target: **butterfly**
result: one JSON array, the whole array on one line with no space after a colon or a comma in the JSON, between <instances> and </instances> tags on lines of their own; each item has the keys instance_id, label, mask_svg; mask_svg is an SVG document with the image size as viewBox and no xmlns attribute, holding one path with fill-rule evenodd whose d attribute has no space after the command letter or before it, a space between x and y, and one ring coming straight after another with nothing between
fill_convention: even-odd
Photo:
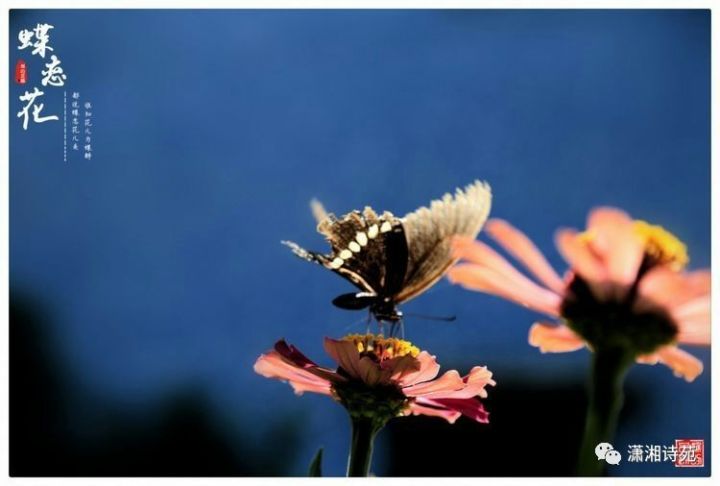
<instances>
[{"instance_id":1,"label":"butterfly","mask_svg":"<svg viewBox=\"0 0 720 486\"><path fill-rule=\"evenodd\" d=\"M317 231L325 237L331 247L331 253L325 254L307 250L290 241L282 241L300 258L318 264L348 280L358 288L359 292L346 293L335 298L331 303L340 308L350 310L368 309L378 322L396 323L402 319L402 313L397 309L399 305L419 295L435 284L456 261L451 254L451 238L457 235L475 238L482 228L489 214L492 199L490 186L486 182L476 181L462 189L457 189L454 195L448 193L438 200L432 201L429 207L422 207L400 218L387 211L379 215L368 205L362 212L355 210L339 218L325 210L319 202L313 201L311 205L318 224Z\"/></svg>"}]
</instances>

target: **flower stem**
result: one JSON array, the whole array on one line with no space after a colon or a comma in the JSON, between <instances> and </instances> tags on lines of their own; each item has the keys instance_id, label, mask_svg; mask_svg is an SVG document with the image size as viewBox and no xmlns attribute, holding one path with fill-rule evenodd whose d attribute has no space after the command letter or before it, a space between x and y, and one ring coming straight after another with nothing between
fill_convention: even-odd
<instances>
[{"instance_id":1,"label":"flower stem","mask_svg":"<svg viewBox=\"0 0 720 486\"><path fill-rule=\"evenodd\" d=\"M368 418L351 418L352 426L352 435L350 452L348 462L347 477L368 477L370 469L374 440L381 427L377 426L374 421Z\"/></svg>"},{"instance_id":2,"label":"flower stem","mask_svg":"<svg viewBox=\"0 0 720 486\"><path fill-rule=\"evenodd\" d=\"M578 476L601 476L604 471L605 461L597 458L595 448L600 442L611 442L614 436L620 411L623 403L623 384L625 376L634 359L633 354L624 348L618 348L596 349L593 358L587 415L584 434L580 449L580 455L578 461Z\"/></svg>"}]
</instances>

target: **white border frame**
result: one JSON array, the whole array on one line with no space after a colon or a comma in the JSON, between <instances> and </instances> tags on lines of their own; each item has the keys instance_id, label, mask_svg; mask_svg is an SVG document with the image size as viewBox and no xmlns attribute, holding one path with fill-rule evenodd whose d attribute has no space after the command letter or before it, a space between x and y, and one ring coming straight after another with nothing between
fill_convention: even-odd
<instances>
[{"instance_id":1,"label":"white border frame","mask_svg":"<svg viewBox=\"0 0 720 486\"><path fill-rule=\"evenodd\" d=\"M713 477L703 478L444 478L384 478L362 479L332 478L317 479L307 478L17 478L9 478L9 420L8 399L9 377L8 365L9 243L9 81L2 82L2 95L7 104L0 122L0 140L5 150L0 173L0 229L2 236L0 243L0 313L3 324L0 336L0 351L2 355L0 366L0 481L12 484L35 485L123 485L130 482L143 485L204 485L210 482L218 484L246 484L269 486L281 481L287 484L306 484L320 480L328 484L360 484L364 481L380 481L399 486L418 486L435 484L439 480L465 486L475 486L480 482L486 484L513 485L523 482L544 485L627 483L652 484L660 482L707 484ZM412 8L477 9L712 9L712 3L699 1L598 0L585 2L558 0L547 2L532 0L481 1L453 0L442 3L430 0L403 1L371 0L361 1L339 0L335 1L323 0L248 1L240 2L209 0L202 1L182 0L154 0L147 2L136 0L92 2L81 0L50 1L28 0L21 2L11 0L0 20L0 34L2 38L2 48L0 52L0 66L8 66L9 13L10 9L78 9L82 8L103 9L265 9L326 8L399 9ZM711 86L718 81L717 70L720 63L717 32L714 28L711 14ZM720 314L719 298L720 290L718 274L712 273L712 321L715 328ZM717 191L711 194L711 242L719 241L717 220L719 196ZM718 404L718 364L712 349L712 383L711 404ZM712 144L711 157L711 186L720 189L720 176L714 165L717 160L717 144ZM711 130L716 127L718 108L717 96L711 96ZM720 467L720 444L712 448L710 466ZM711 261L715 263L720 255L718 245L711 245ZM718 423L711 416L712 438L717 437Z\"/></svg>"}]
</instances>

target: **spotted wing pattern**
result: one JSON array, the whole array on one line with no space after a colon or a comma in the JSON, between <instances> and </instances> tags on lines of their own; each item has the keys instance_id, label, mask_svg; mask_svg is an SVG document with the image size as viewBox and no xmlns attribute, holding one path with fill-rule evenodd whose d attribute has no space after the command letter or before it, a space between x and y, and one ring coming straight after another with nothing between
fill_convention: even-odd
<instances>
[{"instance_id":1,"label":"spotted wing pattern","mask_svg":"<svg viewBox=\"0 0 720 486\"><path fill-rule=\"evenodd\" d=\"M388 257L397 260L397 250L389 251L386 243L393 243L393 248L397 248L398 233L402 232L401 220L388 211L378 215L372 208L367 207L362 211L353 211L338 219L333 213L326 213L319 203L313 202L313 212L319 220L317 229L331 245L331 252L327 255L306 250L291 242L282 242L292 249L295 254L304 259L318 263L342 276L364 291L379 295L385 287L387 278L393 278L399 271L401 276L405 274L405 267L407 250L402 254L402 268L398 269L397 262L388 263ZM398 291L403 281L401 277L394 285Z\"/></svg>"},{"instance_id":2,"label":"spotted wing pattern","mask_svg":"<svg viewBox=\"0 0 720 486\"><path fill-rule=\"evenodd\" d=\"M463 189L458 188L454 195L446 194L440 199L432 201L429 207L422 207L404 217L402 221L408 246L408 259L404 282L401 289L392 299L397 303L401 303L418 295L438 281L456 260L451 257L451 237L458 235L475 238L480 231L489 214L492 199L490 186L486 182L476 181Z\"/></svg>"}]
</instances>

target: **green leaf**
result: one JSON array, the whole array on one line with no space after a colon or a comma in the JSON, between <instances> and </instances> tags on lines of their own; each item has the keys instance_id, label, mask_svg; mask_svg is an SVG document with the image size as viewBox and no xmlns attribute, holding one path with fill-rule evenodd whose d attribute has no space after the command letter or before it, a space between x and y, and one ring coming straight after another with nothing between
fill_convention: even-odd
<instances>
[{"instance_id":1,"label":"green leaf","mask_svg":"<svg viewBox=\"0 0 720 486\"><path fill-rule=\"evenodd\" d=\"M308 471L308 477L322 477L322 469L321 464L322 462L323 448L320 448L315 455L310 464Z\"/></svg>"}]
</instances>

